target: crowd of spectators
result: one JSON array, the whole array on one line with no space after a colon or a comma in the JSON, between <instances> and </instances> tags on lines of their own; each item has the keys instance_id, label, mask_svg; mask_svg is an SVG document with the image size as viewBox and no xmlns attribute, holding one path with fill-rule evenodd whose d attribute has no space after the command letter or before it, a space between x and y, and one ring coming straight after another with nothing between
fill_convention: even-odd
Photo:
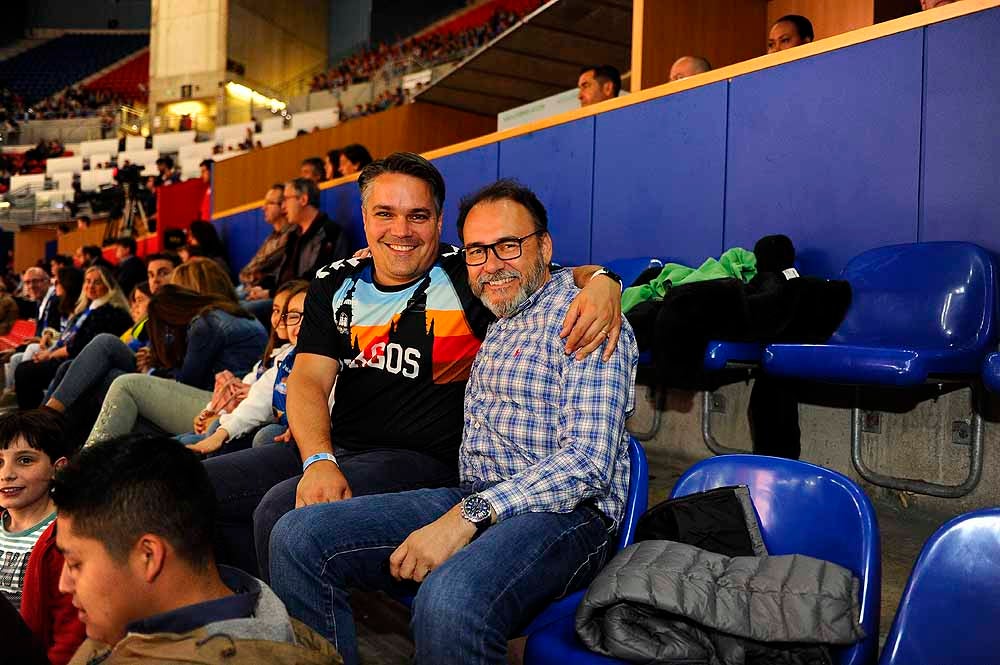
<instances>
[{"instance_id":1,"label":"crowd of spectators","mask_svg":"<svg viewBox=\"0 0 1000 665\"><path fill-rule=\"evenodd\" d=\"M416 61L424 68L458 59L482 46L517 22L524 15L500 9L485 24L456 33L432 32L400 41L394 44L381 43L364 49L344 59L325 72L315 75L311 85L312 91L345 89L353 84L367 81L380 72L389 68L386 72L390 78L401 75L410 63Z\"/></svg>"}]
</instances>

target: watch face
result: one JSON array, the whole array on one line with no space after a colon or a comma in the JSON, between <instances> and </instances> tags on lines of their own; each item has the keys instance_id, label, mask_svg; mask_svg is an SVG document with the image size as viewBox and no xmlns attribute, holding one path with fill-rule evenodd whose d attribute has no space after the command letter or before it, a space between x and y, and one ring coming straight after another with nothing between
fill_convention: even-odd
<instances>
[{"instance_id":1,"label":"watch face","mask_svg":"<svg viewBox=\"0 0 1000 665\"><path fill-rule=\"evenodd\" d=\"M465 518L472 522L477 524L490 518L491 508L489 502L485 499L477 495L471 495L464 500L463 505L463 513Z\"/></svg>"}]
</instances>

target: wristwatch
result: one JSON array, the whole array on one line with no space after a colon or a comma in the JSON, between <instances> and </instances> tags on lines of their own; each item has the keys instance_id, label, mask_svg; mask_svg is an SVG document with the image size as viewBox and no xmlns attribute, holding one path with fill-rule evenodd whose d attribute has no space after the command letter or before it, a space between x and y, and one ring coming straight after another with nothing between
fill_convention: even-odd
<instances>
[{"instance_id":1,"label":"wristwatch","mask_svg":"<svg viewBox=\"0 0 1000 665\"><path fill-rule=\"evenodd\" d=\"M461 516L475 526L477 536L491 525L492 508L488 500L478 494L471 494L462 501Z\"/></svg>"},{"instance_id":2,"label":"wristwatch","mask_svg":"<svg viewBox=\"0 0 1000 665\"><path fill-rule=\"evenodd\" d=\"M623 279L617 274L607 268L601 267L593 273L590 278L591 280L596 277L600 275L604 275L617 282L622 289L624 287L623 283Z\"/></svg>"}]
</instances>

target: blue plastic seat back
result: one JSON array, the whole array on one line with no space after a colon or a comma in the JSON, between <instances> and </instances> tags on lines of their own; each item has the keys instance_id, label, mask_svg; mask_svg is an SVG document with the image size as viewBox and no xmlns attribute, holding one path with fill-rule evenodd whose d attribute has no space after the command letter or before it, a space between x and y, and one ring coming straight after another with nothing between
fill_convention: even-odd
<instances>
[{"instance_id":1,"label":"blue plastic seat back","mask_svg":"<svg viewBox=\"0 0 1000 665\"><path fill-rule=\"evenodd\" d=\"M620 551L633 543L639 519L645 512L648 506L648 464L644 450L641 445L634 437L630 437L629 446L630 472L628 492L624 514L619 531L619 537L616 551Z\"/></svg>"},{"instance_id":2,"label":"blue plastic seat back","mask_svg":"<svg viewBox=\"0 0 1000 665\"><path fill-rule=\"evenodd\" d=\"M983 364L983 380L985 385L990 391L1000 393L1000 352L994 352L987 355Z\"/></svg>"},{"instance_id":3,"label":"blue plastic seat back","mask_svg":"<svg viewBox=\"0 0 1000 665\"><path fill-rule=\"evenodd\" d=\"M866 665L874 661L877 655L881 574L879 531L874 511L868 498L856 483L837 472L805 462L754 455L725 455L704 460L691 467L676 483L670 497L677 497L724 486L748 485L765 543L770 554L802 554L836 563L850 569L860 580L861 622L867 637L859 642L836 652L838 665Z\"/></svg>"},{"instance_id":4,"label":"blue plastic seat back","mask_svg":"<svg viewBox=\"0 0 1000 665\"><path fill-rule=\"evenodd\" d=\"M996 309L995 262L991 255L979 245L962 242L928 242L893 245L869 250L853 258L840 276L852 285L852 302L844 321L831 339L832 344L918 349L984 350L995 339L994 318Z\"/></svg>"},{"instance_id":5,"label":"blue plastic seat back","mask_svg":"<svg viewBox=\"0 0 1000 665\"><path fill-rule=\"evenodd\" d=\"M879 665L936 665L994 663L1000 660L1000 521L1000 508L991 508L962 515L943 525L925 544L913 568L883 650Z\"/></svg>"}]
</instances>

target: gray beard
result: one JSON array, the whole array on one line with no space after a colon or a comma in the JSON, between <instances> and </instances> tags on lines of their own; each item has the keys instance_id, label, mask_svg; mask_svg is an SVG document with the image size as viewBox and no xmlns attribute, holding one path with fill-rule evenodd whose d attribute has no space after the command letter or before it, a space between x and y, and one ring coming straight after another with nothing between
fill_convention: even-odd
<instances>
[{"instance_id":1,"label":"gray beard","mask_svg":"<svg viewBox=\"0 0 1000 665\"><path fill-rule=\"evenodd\" d=\"M540 260L530 266L529 271L524 275L517 271L509 269L502 269L494 273L483 273L476 282L470 284L473 292L494 315L499 318L505 318L511 315L523 302L540 288L545 280L545 272L546 264ZM512 277L520 280L520 286L514 296L506 300L494 302L484 295L484 284L495 279L502 279L508 277Z\"/></svg>"}]
</instances>

